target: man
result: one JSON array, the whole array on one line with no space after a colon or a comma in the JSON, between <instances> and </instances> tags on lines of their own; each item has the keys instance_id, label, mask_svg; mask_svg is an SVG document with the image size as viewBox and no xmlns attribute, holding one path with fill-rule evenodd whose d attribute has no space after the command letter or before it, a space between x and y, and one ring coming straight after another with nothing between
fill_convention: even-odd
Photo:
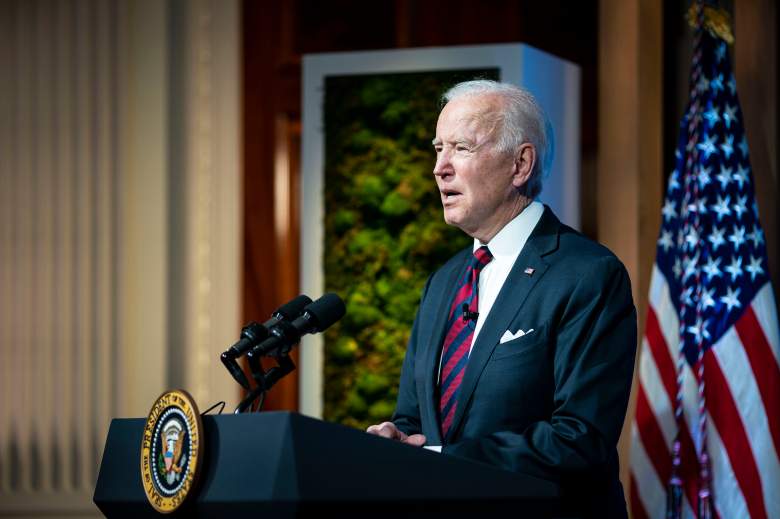
<instances>
[{"instance_id":1,"label":"man","mask_svg":"<svg viewBox=\"0 0 780 519\"><path fill-rule=\"evenodd\" d=\"M559 222L551 210L535 200L542 188L543 175L550 160L550 135L545 115L531 95L512 85L480 80L458 84L445 94L433 142L438 157L433 171L441 196L445 221L474 237L474 246L454 256L426 282L402 370L397 406L392 421L370 427L367 432L558 482L566 499L586 515L610 517L627 515L618 473L617 445L629 398L636 346L636 316L627 271L613 253Z\"/></svg>"}]
</instances>

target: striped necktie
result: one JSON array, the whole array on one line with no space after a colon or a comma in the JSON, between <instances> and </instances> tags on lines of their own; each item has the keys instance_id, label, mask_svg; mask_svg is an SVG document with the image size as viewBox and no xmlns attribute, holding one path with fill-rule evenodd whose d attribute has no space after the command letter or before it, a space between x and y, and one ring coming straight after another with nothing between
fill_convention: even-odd
<instances>
[{"instance_id":1,"label":"striped necktie","mask_svg":"<svg viewBox=\"0 0 780 519\"><path fill-rule=\"evenodd\" d=\"M452 304L442 351L440 382L440 397L439 406L442 437L447 438L456 411L459 389L468 360L477 319L478 301L478 283L480 271L494 258L487 247L483 246L476 250L462 278Z\"/></svg>"}]
</instances>

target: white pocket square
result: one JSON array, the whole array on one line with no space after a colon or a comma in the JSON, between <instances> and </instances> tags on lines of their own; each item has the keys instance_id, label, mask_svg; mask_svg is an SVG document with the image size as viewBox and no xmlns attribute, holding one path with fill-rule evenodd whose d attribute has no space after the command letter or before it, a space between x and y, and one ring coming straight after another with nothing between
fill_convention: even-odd
<instances>
[{"instance_id":1,"label":"white pocket square","mask_svg":"<svg viewBox=\"0 0 780 519\"><path fill-rule=\"evenodd\" d=\"M532 328L527 331L523 331L522 328L513 334L507 329L501 338L500 341L501 344L523 336L531 333L535 330Z\"/></svg>"}]
</instances>

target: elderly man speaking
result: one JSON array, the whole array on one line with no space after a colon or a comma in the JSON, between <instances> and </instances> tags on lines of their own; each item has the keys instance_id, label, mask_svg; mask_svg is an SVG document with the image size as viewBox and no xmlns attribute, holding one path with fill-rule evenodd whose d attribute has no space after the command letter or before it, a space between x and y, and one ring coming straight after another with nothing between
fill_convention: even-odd
<instances>
[{"instance_id":1,"label":"elderly man speaking","mask_svg":"<svg viewBox=\"0 0 780 519\"><path fill-rule=\"evenodd\" d=\"M549 208L534 199L540 194L546 166L551 162L551 134L545 115L531 94L510 84L478 80L458 84L446 93L433 140L437 158L433 173L440 193L445 221L473 237L473 246L457 254L427 279L402 368L397 406L392 421L368 427L370 433L558 482L566 499L576 500L583 515L602 517L626 516L616 448L629 398L636 348L636 316L628 275L623 265L610 251L560 222Z\"/></svg>"}]
</instances>

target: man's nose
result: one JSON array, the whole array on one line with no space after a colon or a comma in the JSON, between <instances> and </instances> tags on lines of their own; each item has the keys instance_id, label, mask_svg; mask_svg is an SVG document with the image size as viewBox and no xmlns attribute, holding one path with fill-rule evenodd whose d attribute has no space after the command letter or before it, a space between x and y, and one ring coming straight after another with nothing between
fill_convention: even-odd
<instances>
[{"instance_id":1,"label":"man's nose","mask_svg":"<svg viewBox=\"0 0 780 519\"><path fill-rule=\"evenodd\" d=\"M437 159L432 173L436 176L445 176L453 173L453 169L451 164L449 152L447 150L443 150L437 154Z\"/></svg>"}]
</instances>

